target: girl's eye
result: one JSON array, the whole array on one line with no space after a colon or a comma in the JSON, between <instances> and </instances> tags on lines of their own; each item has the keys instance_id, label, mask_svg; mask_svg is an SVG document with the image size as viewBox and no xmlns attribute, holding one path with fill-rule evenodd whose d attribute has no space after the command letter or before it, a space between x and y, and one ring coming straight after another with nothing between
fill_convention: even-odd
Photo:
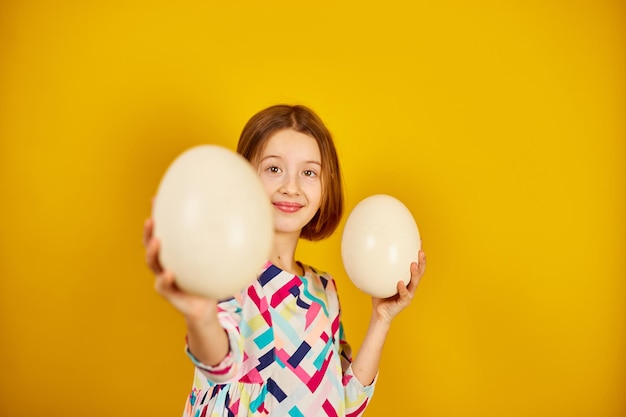
<instances>
[{"instance_id":1,"label":"girl's eye","mask_svg":"<svg viewBox=\"0 0 626 417\"><path fill-rule=\"evenodd\" d=\"M303 173L305 176L310 177L315 177L317 175L315 171L311 170L304 170Z\"/></svg>"},{"instance_id":2,"label":"girl's eye","mask_svg":"<svg viewBox=\"0 0 626 417\"><path fill-rule=\"evenodd\" d=\"M271 166L267 168L267 171L271 173L279 173L281 169L275 166Z\"/></svg>"}]
</instances>

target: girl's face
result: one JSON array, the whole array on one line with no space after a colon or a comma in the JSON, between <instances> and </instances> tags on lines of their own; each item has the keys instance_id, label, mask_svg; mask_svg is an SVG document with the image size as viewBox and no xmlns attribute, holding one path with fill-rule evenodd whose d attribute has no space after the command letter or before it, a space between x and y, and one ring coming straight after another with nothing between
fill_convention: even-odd
<instances>
[{"instance_id":1,"label":"girl's face","mask_svg":"<svg viewBox=\"0 0 626 417\"><path fill-rule=\"evenodd\" d=\"M307 135L291 129L283 129L273 134L266 143L258 160L257 171L274 208L275 233L299 233L302 229L314 216L320 207L322 194L321 177L322 162L319 147L315 139Z\"/></svg>"}]
</instances>

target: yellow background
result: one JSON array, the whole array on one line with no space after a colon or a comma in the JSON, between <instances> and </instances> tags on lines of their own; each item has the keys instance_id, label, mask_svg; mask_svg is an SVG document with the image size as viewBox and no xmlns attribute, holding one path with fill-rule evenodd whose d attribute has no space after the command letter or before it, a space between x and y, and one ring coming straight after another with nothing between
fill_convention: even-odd
<instances>
[{"instance_id":1,"label":"yellow background","mask_svg":"<svg viewBox=\"0 0 626 417\"><path fill-rule=\"evenodd\" d=\"M140 233L161 175L174 157L189 146L210 142L233 148L243 124L254 112L276 102L304 103L316 110L334 133L344 168L348 210L369 194L384 193L399 197L411 210L420 227L429 267L413 305L398 318L386 345L377 391L366 416L528 416L617 417L626 415L625 224L626 202L626 7L622 1L312 1L99 1L2 1L0 11L0 416L179 416L191 383L192 368L184 353L183 319L153 291L152 278L144 264ZM328 241L300 246L300 258L335 274L342 297L347 335L358 349L368 323L369 300L349 282L340 260L340 230Z\"/></svg>"}]
</instances>

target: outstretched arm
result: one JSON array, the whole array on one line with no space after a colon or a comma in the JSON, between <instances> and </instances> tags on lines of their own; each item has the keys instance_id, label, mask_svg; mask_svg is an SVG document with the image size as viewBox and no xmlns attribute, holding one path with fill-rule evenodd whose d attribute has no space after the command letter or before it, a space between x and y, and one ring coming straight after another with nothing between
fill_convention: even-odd
<instances>
[{"instance_id":1,"label":"outstretched arm","mask_svg":"<svg viewBox=\"0 0 626 417\"><path fill-rule=\"evenodd\" d=\"M410 267L411 277L409 284L405 286L401 281L397 283L398 293L394 296L386 299L372 298L372 315L368 330L358 353L352 364L352 371L355 377L365 386L370 385L374 380L378 371L384 345L393 319L405 308L411 303L420 280L425 271L426 261L424 252L420 250L418 263L413 262Z\"/></svg>"}]
</instances>

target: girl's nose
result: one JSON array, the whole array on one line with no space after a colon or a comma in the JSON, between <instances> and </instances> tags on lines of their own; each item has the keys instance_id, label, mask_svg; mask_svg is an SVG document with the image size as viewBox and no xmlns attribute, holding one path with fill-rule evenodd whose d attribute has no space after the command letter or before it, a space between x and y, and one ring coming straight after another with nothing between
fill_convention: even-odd
<instances>
[{"instance_id":1,"label":"girl's nose","mask_svg":"<svg viewBox=\"0 0 626 417\"><path fill-rule=\"evenodd\" d=\"M287 174L289 175L285 175L283 184L282 184L280 192L285 195L298 195L300 190L299 188L299 184L297 175Z\"/></svg>"}]
</instances>

